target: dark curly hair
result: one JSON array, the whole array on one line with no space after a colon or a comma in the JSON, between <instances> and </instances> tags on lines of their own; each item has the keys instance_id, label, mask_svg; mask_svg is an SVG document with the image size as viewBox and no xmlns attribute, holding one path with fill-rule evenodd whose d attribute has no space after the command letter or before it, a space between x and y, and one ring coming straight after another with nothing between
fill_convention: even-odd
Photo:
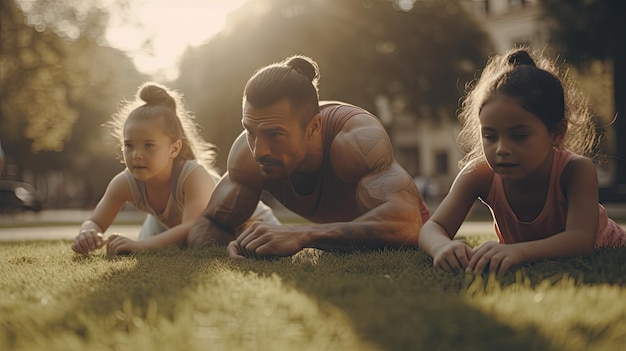
<instances>
[{"instance_id":1,"label":"dark curly hair","mask_svg":"<svg viewBox=\"0 0 626 351\"><path fill-rule=\"evenodd\" d=\"M496 55L490 58L479 79L468 84L467 93L462 103L459 119L462 124L462 129L458 137L458 144L465 155L458 163L462 167L484 157L481 141L479 115L482 107L496 95L501 94L517 100L521 107L538 117L550 132L555 132L563 120L567 122L567 129L561 146L579 154L589 156L593 153L596 141L596 127L593 122L592 115L587 105L587 101L576 87L565 71L560 71L555 62L537 54L531 53L527 47L514 48L504 55Z\"/></svg>"}]
</instances>

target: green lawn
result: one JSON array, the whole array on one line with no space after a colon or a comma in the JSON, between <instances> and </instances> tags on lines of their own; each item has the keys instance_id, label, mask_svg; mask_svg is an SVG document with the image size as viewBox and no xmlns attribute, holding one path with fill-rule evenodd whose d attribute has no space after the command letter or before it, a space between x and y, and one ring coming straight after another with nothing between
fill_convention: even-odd
<instances>
[{"instance_id":1,"label":"green lawn","mask_svg":"<svg viewBox=\"0 0 626 351\"><path fill-rule=\"evenodd\" d=\"M307 250L293 257L262 261L228 259L223 249L193 250L170 249L107 260L103 251L85 259L72 254L68 241L0 242L0 350L385 350L617 350L626 345L626 248L602 250L590 257L540 261L524 265L500 278L436 272L432 268L430 258L418 249L391 250L342 254Z\"/></svg>"}]
</instances>

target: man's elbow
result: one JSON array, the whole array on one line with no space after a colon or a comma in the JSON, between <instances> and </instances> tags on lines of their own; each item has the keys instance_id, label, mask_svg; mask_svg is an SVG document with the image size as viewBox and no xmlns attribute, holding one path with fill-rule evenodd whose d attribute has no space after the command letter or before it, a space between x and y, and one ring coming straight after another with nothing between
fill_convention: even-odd
<instances>
[{"instance_id":1,"label":"man's elbow","mask_svg":"<svg viewBox=\"0 0 626 351\"><path fill-rule=\"evenodd\" d=\"M409 223L402 223L398 224L398 228L391 241L393 246L398 247L414 246L417 247L418 243L419 231L421 227L421 223L415 222Z\"/></svg>"},{"instance_id":2,"label":"man's elbow","mask_svg":"<svg viewBox=\"0 0 626 351\"><path fill-rule=\"evenodd\" d=\"M205 216L201 215L196 221L191 228L187 236L187 246L190 248L198 248L210 245L212 244L211 239L208 233L209 220Z\"/></svg>"}]
</instances>

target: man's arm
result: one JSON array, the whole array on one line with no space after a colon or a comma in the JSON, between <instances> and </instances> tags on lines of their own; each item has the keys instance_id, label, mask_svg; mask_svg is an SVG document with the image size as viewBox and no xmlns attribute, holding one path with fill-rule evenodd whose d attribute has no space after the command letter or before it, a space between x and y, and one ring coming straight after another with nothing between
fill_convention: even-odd
<instances>
[{"instance_id":1,"label":"man's arm","mask_svg":"<svg viewBox=\"0 0 626 351\"><path fill-rule=\"evenodd\" d=\"M331 162L338 176L346 183L357 184L356 195L356 205L363 214L352 221L296 226L274 226L261 223L255 223L238 237L235 243L229 245L229 255L253 257L291 255L307 247L329 250L348 250L356 248L367 248L376 249L386 246L399 247L405 245L417 245L418 232L422 224L420 212L420 199L418 190L409 174L393 159L391 143L384 129L376 119L369 115L351 117L331 145Z\"/></svg>"},{"instance_id":2,"label":"man's arm","mask_svg":"<svg viewBox=\"0 0 626 351\"><path fill-rule=\"evenodd\" d=\"M331 160L336 172L343 181L357 183L356 197L357 205L363 214L351 222L333 223L320 225L318 230L312 231L308 246L323 249L348 249L357 247L370 248L379 248L385 246L399 247L405 245L417 245L418 234L422 224L420 209L420 196L412 177L394 160L392 146L388 136L378 121L367 115L352 117L337 136L331 147Z\"/></svg>"},{"instance_id":3,"label":"man's arm","mask_svg":"<svg viewBox=\"0 0 626 351\"><path fill-rule=\"evenodd\" d=\"M236 229L249 219L258 205L261 194L261 180L258 168L247 145L245 138L242 133L237 139L230 150L228 162L228 171L218 183L206 209L194 224L188 236L188 246L193 247L200 247L210 245L225 245L236 238Z\"/></svg>"}]
</instances>

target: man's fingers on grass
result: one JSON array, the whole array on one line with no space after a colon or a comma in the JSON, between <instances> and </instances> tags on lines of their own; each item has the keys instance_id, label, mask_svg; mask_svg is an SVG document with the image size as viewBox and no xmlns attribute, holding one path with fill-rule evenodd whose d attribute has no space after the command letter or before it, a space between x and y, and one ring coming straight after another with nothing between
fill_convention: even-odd
<instances>
[{"instance_id":1,"label":"man's fingers on grass","mask_svg":"<svg viewBox=\"0 0 626 351\"><path fill-rule=\"evenodd\" d=\"M236 258L246 258L242 254L240 247L237 241L231 241L227 246L227 252L229 256L229 257Z\"/></svg>"}]
</instances>

